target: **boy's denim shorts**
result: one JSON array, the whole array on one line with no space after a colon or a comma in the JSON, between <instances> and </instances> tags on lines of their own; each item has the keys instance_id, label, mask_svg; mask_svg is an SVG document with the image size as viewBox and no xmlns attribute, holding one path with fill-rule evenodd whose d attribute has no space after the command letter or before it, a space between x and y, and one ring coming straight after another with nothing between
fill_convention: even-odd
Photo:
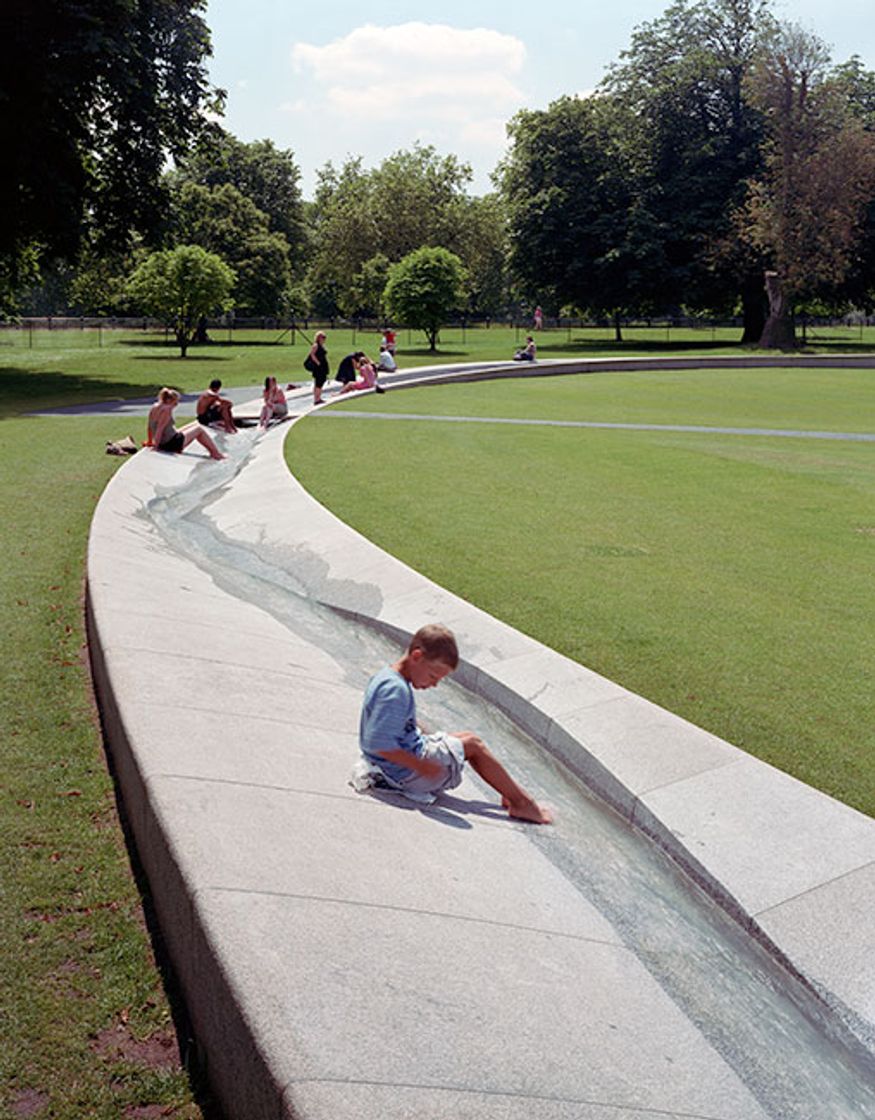
<instances>
[{"instance_id":1,"label":"boy's denim shorts","mask_svg":"<svg viewBox=\"0 0 875 1120\"><path fill-rule=\"evenodd\" d=\"M460 739L444 732L438 732L424 736L424 748L421 757L437 762L442 766L444 773L434 778L430 778L416 774L397 787L407 795L414 794L436 794L446 790L456 788L462 781L465 758L463 745Z\"/></svg>"},{"instance_id":2,"label":"boy's denim shorts","mask_svg":"<svg viewBox=\"0 0 875 1120\"><path fill-rule=\"evenodd\" d=\"M430 804L440 792L457 787L461 783L465 759L462 741L446 733L440 732L424 736L423 756L439 763L444 772L435 778L429 778L411 773L409 780L400 783L387 778L377 764L362 756L353 768L351 784L359 793L371 788L393 790L419 803Z\"/></svg>"}]
</instances>

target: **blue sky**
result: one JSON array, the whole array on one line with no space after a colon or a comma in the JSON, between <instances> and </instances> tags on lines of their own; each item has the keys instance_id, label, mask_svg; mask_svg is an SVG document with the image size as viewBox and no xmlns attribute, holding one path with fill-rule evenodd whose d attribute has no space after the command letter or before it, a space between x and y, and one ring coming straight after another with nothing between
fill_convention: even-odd
<instances>
[{"instance_id":1,"label":"blue sky","mask_svg":"<svg viewBox=\"0 0 875 1120\"><path fill-rule=\"evenodd\" d=\"M632 28L661 16L669 0L555 0L545 7L484 0L444 0L439 6L417 2L329 0L305 7L288 0L209 0L206 18L213 33L212 81L229 92L224 125L244 142L269 137L279 148L292 148L301 171L305 196L311 196L316 170L329 160L339 165L348 155L361 155L367 167L418 140L466 160L474 170L473 192L482 193L490 188L489 175L505 149L504 123L520 108L542 108L561 95L593 90L608 66L630 42ZM858 53L867 67L875 69L875 21L870 0L772 0L773 13L813 31L832 47L834 62Z\"/></svg>"}]
</instances>

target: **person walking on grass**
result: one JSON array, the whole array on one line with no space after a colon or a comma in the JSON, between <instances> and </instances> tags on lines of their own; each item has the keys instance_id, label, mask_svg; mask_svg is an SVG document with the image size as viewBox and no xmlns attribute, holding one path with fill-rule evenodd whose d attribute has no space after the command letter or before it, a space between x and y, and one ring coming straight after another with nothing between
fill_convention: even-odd
<instances>
[{"instance_id":1,"label":"person walking on grass","mask_svg":"<svg viewBox=\"0 0 875 1120\"><path fill-rule=\"evenodd\" d=\"M420 628L413 636L404 655L398 662L377 672L367 684L360 720L360 748L363 756L354 772L353 783L358 790L370 786L393 789L418 802L431 803L437 794L461 784L464 762L468 762L483 780L502 796L502 805L513 818L544 825L552 822L550 811L539 805L508 773L479 736L469 731L426 734L417 726L414 690L432 688L457 667L459 656L454 634L442 625L432 624Z\"/></svg>"}]
</instances>

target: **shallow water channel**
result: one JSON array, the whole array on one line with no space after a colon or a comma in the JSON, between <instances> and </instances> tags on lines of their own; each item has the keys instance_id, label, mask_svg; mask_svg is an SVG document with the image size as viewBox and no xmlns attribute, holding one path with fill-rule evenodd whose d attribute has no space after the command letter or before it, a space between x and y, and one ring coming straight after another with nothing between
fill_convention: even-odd
<instances>
[{"instance_id":1,"label":"shallow water channel","mask_svg":"<svg viewBox=\"0 0 875 1120\"><path fill-rule=\"evenodd\" d=\"M524 785L545 793L562 827L526 830L530 842L596 907L678 1007L738 1075L769 1117L779 1120L875 1120L875 1072L868 1058L847 1048L833 1030L829 1013L643 835L589 793L582 784L492 705L449 680L419 701L423 721L433 726L473 727L495 745ZM211 519L210 509L246 464L255 443L254 433L243 431L231 443L231 460L196 468L186 486L157 495L142 513L172 548L204 569L223 590L270 612L286 628L335 655L348 683L361 690L374 669L398 658L398 647L367 627L349 620L313 600L295 569L298 554L265 541L257 547L226 538ZM439 802L426 812L442 813Z\"/></svg>"}]
</instances>

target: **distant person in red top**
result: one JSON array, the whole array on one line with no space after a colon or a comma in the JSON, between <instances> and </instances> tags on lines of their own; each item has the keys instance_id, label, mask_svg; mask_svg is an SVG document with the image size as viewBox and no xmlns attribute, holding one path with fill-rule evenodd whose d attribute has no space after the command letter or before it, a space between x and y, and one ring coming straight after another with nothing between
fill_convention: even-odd
<instances>
[{"instance_id":1,"label":"distant person in red top","mask_svg":"<svg viewBox=\"0 0 875 1120\"><path fill-rule=\"evenodd\" d=\"M394 359L396 347L396 332L389 328L384 328L381 343L381 349L385 349Z\"/></svg>"},{"instance_id":2,"label":"distant person in red top","mask_svg":"<svg viewBox=\"0 0 875 1120\"><path fill-rule=\"evenodd\" d=\"M543 315L541 307L537 306L534 312L534 329L539 331L543 329Z\"/></svg>"}]
</instances>

